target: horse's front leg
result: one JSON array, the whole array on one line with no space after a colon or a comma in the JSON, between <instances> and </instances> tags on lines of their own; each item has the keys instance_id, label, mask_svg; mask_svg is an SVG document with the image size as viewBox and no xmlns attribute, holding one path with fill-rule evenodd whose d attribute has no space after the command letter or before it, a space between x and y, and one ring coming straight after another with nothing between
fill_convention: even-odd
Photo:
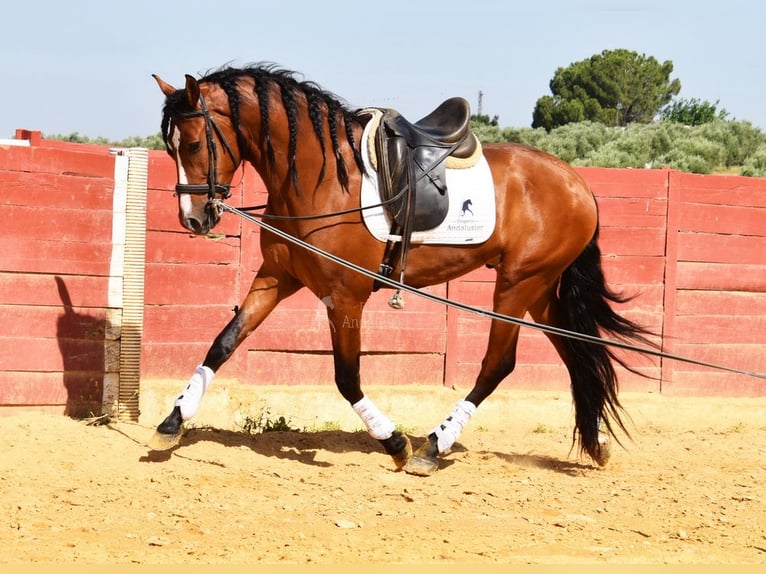
<instances>
[{"instance_id":1,"label":"horse's front leg","mask_svg":"<svg viewBox=\"0 0 766 574\"><path fill-rule=\"evenodd\" d=\"M231 320L218 335L209 349L203 362L198 366L185 387L175 400L173 410L158 426L149 444L153 450L166 450L175 446L183 434L182 424L195 415L206 391L218 370L230 357L245 338L259 326L280 301L300 288L300 284L288 278L279 279L272 275L265 274L261 271L253 282L247 295Z\"/></svg>"},{"instance_id":2,"label":"horse's front leg","mask_svg":"<svg viewBox=\"0 0 766 574\"><path fill-rule=\"evenodd\" d=\"M380 442L386 453L391 456L397 469L403 468L412 454L412 448L408 437L397 429L393 423L361 390L360 371L361 336L360 332L362 312L362 305L357 304L346 307L339 306L331 301L327 303L334 357L335 381L338 389L364 423L369 434Z\"/></svg>"}]
</instances>

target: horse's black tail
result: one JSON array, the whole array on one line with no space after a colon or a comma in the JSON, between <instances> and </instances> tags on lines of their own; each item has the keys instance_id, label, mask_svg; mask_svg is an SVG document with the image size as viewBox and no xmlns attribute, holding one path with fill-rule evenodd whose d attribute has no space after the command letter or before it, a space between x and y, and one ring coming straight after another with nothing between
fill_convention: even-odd
<instances>
[{"instance_id":1,"label":"horse's black tail","mask_svg":"<svg viewBox=\"0 0 766 574\"><path fill-rule=\"evenodd\" d=\"M630 438L621 415L625 413L618 397L618 383L613 361L618 363L632 372L639 373L614 354L612 348L605 345L564 336L562 342L567 352L575 414L574 440L579 440L581 450L587 452L594 460L599 461L599 427L600 423L619 443L614 431L615 424ZM610 303L623 303L632 299L612 291L606 284L601 265L601 253L598 243L598 227L590 242L579 256L562 274L559 287L559 297L567 329L579 333L592 336L610 338L628 343L637 343L654 348L658 346L648 338L655 334L632 321L621 316L612 309Z\"/></svg>"}]
</instances>

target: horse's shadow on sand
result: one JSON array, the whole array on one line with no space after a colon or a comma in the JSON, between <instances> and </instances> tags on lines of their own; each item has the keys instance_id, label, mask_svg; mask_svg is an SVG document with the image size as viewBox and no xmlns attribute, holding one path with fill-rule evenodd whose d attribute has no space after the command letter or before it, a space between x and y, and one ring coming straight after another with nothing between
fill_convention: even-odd
<instances>
[{"instance_id":1,"label":"horse's shadow on sand","mask_svg":"<svg viewBox=\"0 0 766 574\"><path fill-rule=\"evenodd\" d=\"M271 431L259 433L250 433L206 427L187 429L176 447L165 451L150 451L139 460L143 462L163 462L174 456L185 457L184 448L203 442L211 442L233 448L248 448L257 454L314 466L329 467L334 464L316 459L318 452L324 451L341 454L353 452L366 454L383 453L382 448L378 442L363 431L348 432L350 431L332 430L311 432L295 431ZM425 439L418 439L418 444Z\"/></svg>"},{"instance_id":2,"label":"horse's shadow on sand","mask_svg":"<svg viewBox=\"0 0 766 574\"><path fill-rule=\"evenodd\" d=\"M311 432L295 431L272 431L254 434L208 427L187 429L178 445L167 451L150 451L139 460L143 462L165 462L173 456L194 458L183 453L184 448L203 442L211 442L233 448L247 448L260 455L320 467L332 467L333 463L317 459L317 453L324 451L339 454L352 452L366 454L383 453L382 446L365 431L332 430ZM536 454L507 453L492 451L479 451L482 457L495 457L512 466L541 468L562 474L575 476L594 468L591 464ZM426 441L425 437L409 435L414 450ZM444 469L457 462L449 457L440 457L440 468ZM466 453L467 449L457 442L452 448L452 454ZM224 464L205 460L210 464Z\"/></svg>"}]
</instances>

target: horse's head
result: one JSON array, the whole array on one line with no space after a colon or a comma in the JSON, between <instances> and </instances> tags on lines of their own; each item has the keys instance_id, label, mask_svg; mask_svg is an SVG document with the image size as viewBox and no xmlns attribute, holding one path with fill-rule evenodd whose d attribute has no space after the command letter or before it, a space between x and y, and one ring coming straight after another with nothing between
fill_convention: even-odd
<instances>
[{"instance_id":1,"label":"horse's head","mask_svg":"<svg viewBox=\"0 0 766 574\"><path fill-rule=\"evenodd\" d=\"M168 152L177 164L178 182L175 189L178 198L180 223L195 234L206 234L219 222L221 212L213 200L229 198L230 184L240 162L239 151L236 147L237 139L230 121L228 100L224 92L218 87L200 83L191 76L187 75L184 89L178 90L154 74L155 79L166 98L163 111L162 134Z\"/></svg>"}]
</instances>

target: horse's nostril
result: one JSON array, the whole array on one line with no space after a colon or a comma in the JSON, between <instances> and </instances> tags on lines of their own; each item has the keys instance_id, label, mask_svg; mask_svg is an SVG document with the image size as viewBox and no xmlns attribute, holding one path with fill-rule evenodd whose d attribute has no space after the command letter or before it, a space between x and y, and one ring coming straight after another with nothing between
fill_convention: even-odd
<instances>
[{"instance_id":1,"label":"horse's nostril","mask_svg":"<svg viewBox=\"0 0 766 574\"><path fill-rule=\"evenodd\" d=\"M186 227L195 234L201 234L203 229L202 223L198 219L194 217L187 217L185 223Z\"/></svg>"}]
</instances>

